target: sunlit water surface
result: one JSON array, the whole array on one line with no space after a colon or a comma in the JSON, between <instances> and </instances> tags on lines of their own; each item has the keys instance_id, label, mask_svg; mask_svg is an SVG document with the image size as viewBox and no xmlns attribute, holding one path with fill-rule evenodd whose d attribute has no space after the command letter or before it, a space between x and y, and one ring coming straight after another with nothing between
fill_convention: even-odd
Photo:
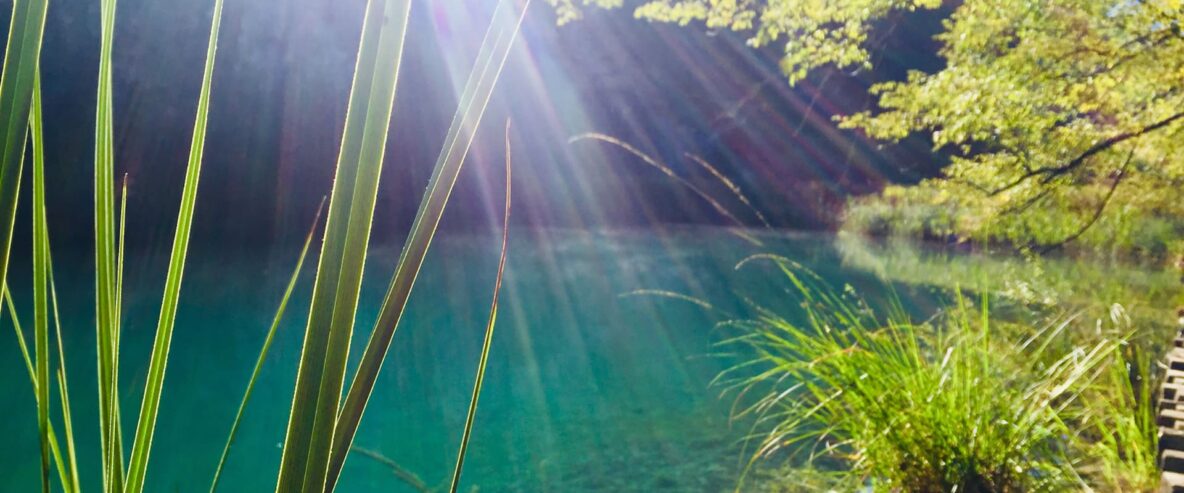
<instances>
[{"instance_id":1,"label":"sunlit water surface","mask_svg":"<svg viewBox=\"0 0 1184 493\"><path fill-rule=\"evenodd\" d=\"M733 489L745 458L742 441L752 423L728 421L734 396L711 384L712 378L738 360L718 355L719 321L751 315L757 305L792 316L796 310L787 282L769 263L753 262L737 272L736 263L756 253L772 253L794 259L839 287L849 283L864 294L883 293L883 265L868 265L866 251L840 247L833 236L757 233L747 239L725 229L683 229L664 232L515 231L485 387L461 491L727 491ZM435 488L445 484L455 457L488 312L500 238L492 235L443 234L433 247L394 341L355 444L387 457ZM146 490L154 492L205 492L239 401L297 252L245 255L197 250L191 256L173 343ZM265 367L224 474L221 491L261 492L274 488L315 261L310 261ZM88 259L57 259L75 423L84 484L98 484L91 278L68 274L89 271ZM0 399L7 417L0 422L0 492L37 490L37 434L30 386L6 319L0 342ZM121 374L126 444L130 442L155 324L162 274L160 257L129 260L126 324L122 335ZM397 249L379 247L371 256L351 352L357 362L398 254ZM354 453L345 466L339 492L415 491L377 460ZM899 285L894 291L919 311L932 311L941 301L933 289ZM709 306L646 292L655 289L695 297ZM29 293L18 281L15 293Z\"/></svg>"}]
</instances>

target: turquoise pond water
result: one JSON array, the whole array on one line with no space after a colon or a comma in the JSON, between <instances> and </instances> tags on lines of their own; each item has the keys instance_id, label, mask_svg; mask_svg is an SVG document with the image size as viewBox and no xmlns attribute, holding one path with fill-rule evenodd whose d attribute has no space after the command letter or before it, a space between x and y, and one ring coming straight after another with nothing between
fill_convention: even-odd
<instances>
[{"instance_id":1,"label":"turquoise pond water","mask_svg":"<svg viewBox=\"0 0 1184 493\"><path fill-rule=\"evenodd\" d=\"M737 360L711 354L721 336L716 322L749 315L757 305L791 316L796 310L786 281L771 265L756 262L736 272L735 263L755 253L773 253L795 259L838 286L849 283L863 293L885 290L867 265L851 262L832 236L759 233L757 245L725 229L683 229L664 232L514 231L501 310L476 428L466 464L463 491L731 491L744 455L740 443L750 422L729 423L732 400L709 382ZM360 429L355 445L387 456L432 486L441 485L451 472L480 348L497 258L498 236L443 234L433 246ZM184 286L146 488L152 492L205 491L242 392L295 257L294 250L260 255L220 255L199 249L193 253ZM268 360L225 472L222 491L270 491L274 485L307 306L310 264ZM70 382L84 485L98 482L94 378L94 333L90 325L91 280L69 274L87 271L88 262L57 259ZM0 340L0 397L7 419L0 421L0 491L34 491L37 487L37 436L30 387L7 321ZM128 444L142 388L163 274L161 257L130 259L121 369L123 405ZM372 254L360 305L359 326L352 347L355 359L360 354L398 252L394 247L378 247ZM339 491L414 491L377 460L354 453L346 464ZM931 311L941 298L928 288L896 287L897 293L919 311ZM709 302L711 309L682 300L643 294L637 290L662 290L687 294ZM14 277L28 270L16 265Z\"/></svg>"}]
</instances>

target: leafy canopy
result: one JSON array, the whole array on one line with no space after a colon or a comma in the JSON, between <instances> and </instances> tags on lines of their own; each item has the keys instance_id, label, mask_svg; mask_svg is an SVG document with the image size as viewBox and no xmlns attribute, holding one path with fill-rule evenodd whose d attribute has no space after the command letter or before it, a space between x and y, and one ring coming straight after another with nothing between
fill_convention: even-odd
<instances>
[{"instance_id":1,"label":"leafy canopy","mask_svg":"<svg viewBox=\"0 0 1184 493\"><path fill-rule=\"evenodd\" d=\"M935 149L953 154L943 177L921 183L917 195L934 205L955 205L969 211L968 232L1037 238L1036 243L1052 244L1073 239L1104 216L1102 211L1135 207L1143 214L1180 217L1175 192L1184 181L1184 155L1180 138L1184 123L1184 3L1180 0L964 0L953 9L937 39L945 66L934 73L911 72L905 80L876 84L870 89L878 98L877 110L839 117L840 125L892 142L918 132L930 136ZM870 67L867 39L875 24L892 14L941 7L941 0L651 0L636 7L635 15L646 20L684 24L699 22L712 29L730 29L747 34L753 47L782 43L786 52L781 64L791 84L801 80L812 69L826 65L852 69ZM622 0L553 0L562 22L578 18L581 6L618 7ZM1040 215L1053 208L1073 218L1049 224Z\"/></svg>"}]
</instances>

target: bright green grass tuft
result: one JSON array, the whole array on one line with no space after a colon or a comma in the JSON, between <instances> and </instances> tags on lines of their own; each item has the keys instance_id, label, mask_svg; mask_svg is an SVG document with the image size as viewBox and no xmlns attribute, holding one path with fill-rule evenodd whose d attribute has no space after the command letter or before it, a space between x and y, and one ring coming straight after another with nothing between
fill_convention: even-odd
<instances>
[{"instance_id":1,"label":"bright green grass tuft","mask_svg":"<svg viewBox=\"0 0 1184 493\"><path fill-rule=\"evenodd\" d=\"M1087 392L1086 401L1089 406L1089 416L1079 445L1084 459L1082 470L1090 479L1090 483L1099 491L1129 492L1158 492L1161 477L1158 466L1158 427L1156 421L1156 395L1163 377L1148 349L1129 344L1116 353L1096 386Z\"/></svg>"},{"instance_id":2,"label":"bright green grass tuft","mask_svg":"<svg viewBox=\"0 0 1184 493\"><path fill-rule=\"evenodd\" d=\"M993 492L1079 489L1083 485L1074 444L1090 411L1081 398L1104 376L1122 340L1105 336L1071 346L1065 333L1072 320L1035 328L1021 338L992 327L986 303L977 311L960 295L955 306L924 323L913 322L902 309L874 310L851 294L837 295L808 273L799 271L788 260L766 257L777 263L801 297L803 312L796 322L766 311L754 320L735 323L743 333L725 344L743 346L757 355L723 376L725 383L745 397L739 415L755 417L753 460L776 457L836 471L838 483L854 489L869 485L878 491L945 492Z\"/></svg>"}]
</instances>

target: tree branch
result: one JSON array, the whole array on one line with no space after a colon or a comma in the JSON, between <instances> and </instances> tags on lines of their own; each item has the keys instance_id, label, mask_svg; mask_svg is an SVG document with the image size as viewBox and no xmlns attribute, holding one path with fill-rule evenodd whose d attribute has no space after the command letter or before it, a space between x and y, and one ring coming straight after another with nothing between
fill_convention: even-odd
<instances>
[{"instance_id":1,"label":"tree branch","mask_svg":"<svg viewBox=\"0 0 1184 493\"><path fill-rule=\"evenodd\" d=\"M1103 212L1111 200L1118 186L1126 175L1127 169L1132 159L1134 152L1134 148L1132 148L1110 187L1106 195L1099 204L1090 220L1075 232L1067 237L1055 243L1046 246L1039 251L1039 254L1044 255L1062 247L1066 244L1076 240L1095 224L1100 218Z\"/></svg>"},{"instance_id":2,"label":"tree branch","mask_svg":"<svg viewBox=\"0 0 1184 493\"><path fill-rule=\"evenodd\" d=\"M1165 127L1184 117L1184 110L1143 128L1118 134L1095 144L1073 159L1062 165L1053 167L1037 168L1020 176L1015 180L1001 187L991 191L989 195L994 196L1014 188L1030 179L1042 176L1041 183L1046 184L1052 180L1069 172L1081 166L1091 157L1127 140L1147 134Z\"/></svg>"}]
</instances>

